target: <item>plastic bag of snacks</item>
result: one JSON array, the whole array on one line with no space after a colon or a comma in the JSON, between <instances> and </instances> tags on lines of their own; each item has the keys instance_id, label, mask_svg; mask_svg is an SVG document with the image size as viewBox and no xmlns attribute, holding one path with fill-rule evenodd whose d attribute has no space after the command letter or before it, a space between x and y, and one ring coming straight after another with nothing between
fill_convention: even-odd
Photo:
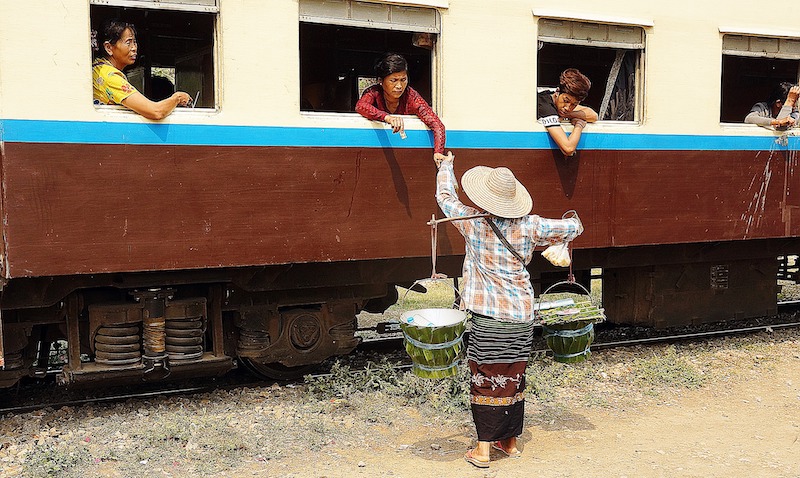
<instances>
[{"instance_id":1,"label":"plastic bag of snacks","mask_svg":"<svg viewBox=\"0 0 800 478\"><path fill-rule=\"evenodd\" d=\"M557 244L550 246L542 252L542 256L555 266L564 267L569 266L571 261L568 246L568 241L563 243Z\"/></svg>"}]
</instances>

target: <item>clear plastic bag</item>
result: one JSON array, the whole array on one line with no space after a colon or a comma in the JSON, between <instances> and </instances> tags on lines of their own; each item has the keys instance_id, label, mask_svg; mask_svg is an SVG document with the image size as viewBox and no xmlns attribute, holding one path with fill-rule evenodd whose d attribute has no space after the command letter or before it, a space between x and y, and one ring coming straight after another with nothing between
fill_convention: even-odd
<instances>
[{"instance_id":1,"label":"clear plastic bag","mask_svg":"<svg viewBox=\"0 0 800 478\"><path fill-rule=\"evenodd\" d=\"M569 266L571 261L568 246L568 241L563 243L557 244L550 246L542 252L542 256L555 266L564 267Z\"/></svg>"}]
</instances>

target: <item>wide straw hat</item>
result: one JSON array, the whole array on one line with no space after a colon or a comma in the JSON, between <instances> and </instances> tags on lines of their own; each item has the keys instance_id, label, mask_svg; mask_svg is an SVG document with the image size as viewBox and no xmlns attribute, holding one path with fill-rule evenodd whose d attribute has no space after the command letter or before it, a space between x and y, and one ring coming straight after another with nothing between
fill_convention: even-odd
<instances>
[{"instance_id":1,"label":"wide straw hat","mask_svg":"<svg viewBox=\"0 0 800 478\"><path fill-rule=\"evenodd\" d=\"M511 170L505 167L493 168L482 166L476 166L465 172L461 180L463 189L469 198L479 207L496 216L506 218L519 218L529 214L532 209L533 201L527 190L514 176Z\"/></svg>"}]
</instances>

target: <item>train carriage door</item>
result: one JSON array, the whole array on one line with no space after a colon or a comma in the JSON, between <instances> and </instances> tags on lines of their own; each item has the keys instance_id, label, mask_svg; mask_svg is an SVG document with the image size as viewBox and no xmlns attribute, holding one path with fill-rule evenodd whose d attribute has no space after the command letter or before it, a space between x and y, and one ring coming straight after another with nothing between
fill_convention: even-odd
<instances>
[{"instance_id":1,"label":"train carriage door","mask_svg":"<svg viewBox=\"0 0 800 478\"><path fill-rule=\"evenodd\" d=\"M390 51L403 55L409 63L410 85L436 109L436 102L433 93L433 53L440 27L438 11L434 8L398 5L393 2L341 0L333 2L328 0L300 0L300 55L301 111L351 113L362 92L377 81L372 67L379 55ZM408 3L437 6L447 2L417 1Z\"/></svg>"},{"instance_id":2,"label":"train carriage door","mask_svg":"<svg viewBox=\"0 0 800 478\"><path fill-rule=\"evenodd\" d=\"M641 89L642 63L645 40L644 27L635 25L596 22L585 20L579 21L560 17L552 18L542 15L538 22L537 86L541 89L557 88L560 73L568 68L576 68L589 77L593 84L589 95L583 103L598 112L599 120L608 121L637 121L641 117L639 96Z\"/></svg>"}]
</instances>

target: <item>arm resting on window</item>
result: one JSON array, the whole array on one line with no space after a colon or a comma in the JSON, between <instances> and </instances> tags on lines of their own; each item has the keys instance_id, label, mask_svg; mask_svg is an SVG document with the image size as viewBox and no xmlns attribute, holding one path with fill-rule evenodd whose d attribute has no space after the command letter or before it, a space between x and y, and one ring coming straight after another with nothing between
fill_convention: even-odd
<instances>
[{"instance_id":1,"label":"arm resting on window","mask_svg":"<svg viewBox=\"0 0 800 478\"><path fill-rule=\"evenodd\" d=\"M171 96L163 100L156 102L151 101L139 92L135 92L122 101L123 105L148 119L155 120L161 120L167 116L179 105L186 105L190 99L189 95L184 92L176 92Z\"/></svg>"}]
</instances>

